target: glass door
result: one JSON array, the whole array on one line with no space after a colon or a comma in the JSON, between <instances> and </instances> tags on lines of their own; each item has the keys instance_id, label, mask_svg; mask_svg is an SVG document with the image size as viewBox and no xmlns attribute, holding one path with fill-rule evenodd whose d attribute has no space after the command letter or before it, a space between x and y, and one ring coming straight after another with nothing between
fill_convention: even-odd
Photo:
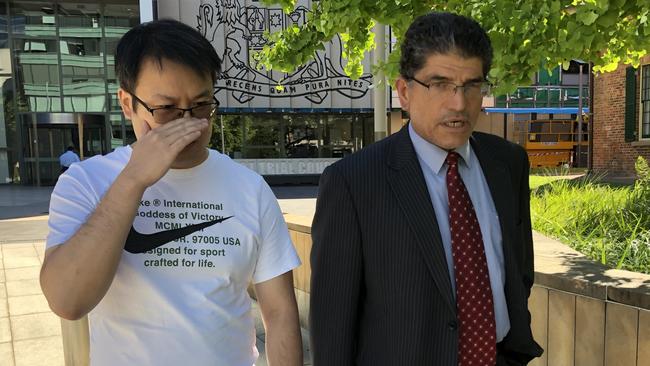
<instances>
[{"instance_id":1,"label":"glass door","mask_svg":"<svg viewBox=\"0 0 650 366\"><path fill-rule=\"evenodd\" d=\"M62 168L59 163L59 156L65 152L68 146L72 146L77 154L83 159L96 155L105 153L106 142L104 126L94 125L84 126L83 133L83 155L79 145L79 132L77 124L40 124L24 123L24 166L21 170L22 174L21 180L26 184L37 185L55 185Z\"/></svg>"}]
</instances>

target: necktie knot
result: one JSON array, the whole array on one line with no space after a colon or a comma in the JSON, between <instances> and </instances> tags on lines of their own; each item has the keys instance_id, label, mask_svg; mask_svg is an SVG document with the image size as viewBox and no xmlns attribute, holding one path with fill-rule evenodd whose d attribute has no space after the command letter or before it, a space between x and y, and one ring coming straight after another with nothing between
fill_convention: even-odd
<instances>
[{"instance_id":1,"label":"necktie knot","mask_svg":"<svg viewBox=\"0 0 650 366\"><path fill-rule=\"evenodd\" d=\"M456 166L460 157L458 153L454 151L450 151L447 156L445 161L448 166Z\"/></svg>"}]
</instances>

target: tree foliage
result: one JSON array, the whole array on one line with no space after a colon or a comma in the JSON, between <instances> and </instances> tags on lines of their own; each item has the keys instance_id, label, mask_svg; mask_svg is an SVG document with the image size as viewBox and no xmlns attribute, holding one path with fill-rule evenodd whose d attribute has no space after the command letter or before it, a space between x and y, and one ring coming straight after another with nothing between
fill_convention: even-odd
<instances>
[{"instance_id":1,"label":"tree foliage","mask_svg":"<svg viewBox=\"0 0 650 366\"><path fill-rule=\"evenodd\" d=\"M272 41L257 56L265 67L288 72L310 60L316 50L324 49L323 44L339 33L344 43L344 57L347 61L346 74L357 79L364 71L361 63L366 53L374 49L373 25L377 23L390 26L398 43L385 65L380 65L392 79L398 75L399 41L414 18L430 11L450 11L474 18L486 29L492 41L495 56L490 78L501 92L511 90L517 86L528 84L542 63L552 68L559 64L567 68L571 58L594 62L594 71L612 71L621 63L636 65L650 47L649 0L439 0L323 0L315 3L307 22L301 27L295 26L270 36ZM279 3L287 13L295 8L296 0L265 0L266 4Z\"/></svg>"}]
</instances>

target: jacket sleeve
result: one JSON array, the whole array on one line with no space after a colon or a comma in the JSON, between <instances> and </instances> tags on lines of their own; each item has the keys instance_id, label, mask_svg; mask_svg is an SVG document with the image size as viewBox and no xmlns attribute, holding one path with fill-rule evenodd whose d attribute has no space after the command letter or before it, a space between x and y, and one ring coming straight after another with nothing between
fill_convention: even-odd
<instances>
[{"instance_id":1,"label":"jacket sleeve","mask_svg":"<svg viewBox=\"0 0 650 366\"><path fill-rule=\"evenodd\" d=\"M529 169L529 162L527 154L524 149L519 148L521 169L519 192L519 210L521 222L520 228L521 232L519 234L522 240L521 244L522 246L521 251L522 255L521 270L526 291L527 299L530 295L530 291L534 282L534 256L530 207Z\"/></svg>"},{"instance_id":2,"label":"jacket sleeve","mask_svg":"<svg viewBox=\"0 0 650 366\"><path fill-rule=\"evenodd\" d=\"M311 349L314 366L326 366L335 365L339 366L354 365L356 357L358 335L359 307L363 297L363 264L360 227L352 196L346 181L334 165L325 170L320 179L318 199L312 229L310 316Z\"/></svg>"}]
</instances>

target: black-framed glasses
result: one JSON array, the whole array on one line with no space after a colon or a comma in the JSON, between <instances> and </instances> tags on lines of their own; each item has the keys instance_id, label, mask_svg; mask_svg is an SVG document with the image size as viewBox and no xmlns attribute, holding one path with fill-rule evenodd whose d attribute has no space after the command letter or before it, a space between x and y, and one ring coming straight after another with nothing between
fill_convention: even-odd
<instances>
[{"instance_id":1,"label":"black-framed glasses","mask_svg":"<svg viewBox=\"0 0 650 366\"><path fill-rule=\"evenodd\" d=\"M411 77L406 80L412 80L436 94L443 97L450 97L455 95L460 87L462 88L464 96L467 98L481 98L489 94L491 85L488 81L473 81L460 85L444 80L437 80L427 84L413 77Z\"/></svg>"},{"instance_id":2,"label":"black-framed glasses","mask_svg":"<svg viewBox=\"0 0 650 366\"><path fill-rule=\"evenodd\" d=\"M153 117L155 122L159 124L163 124L182 117L186 112L190 112L190 116L197 118L211 118L217 110L219 103L217 99L214 99L210 102L202 102L190 108L183 108L171 106L166 106L154 108L150 107L143 101L133 93L129 93L132 97L146 109Z\"/></svg>"}]
</instances>

